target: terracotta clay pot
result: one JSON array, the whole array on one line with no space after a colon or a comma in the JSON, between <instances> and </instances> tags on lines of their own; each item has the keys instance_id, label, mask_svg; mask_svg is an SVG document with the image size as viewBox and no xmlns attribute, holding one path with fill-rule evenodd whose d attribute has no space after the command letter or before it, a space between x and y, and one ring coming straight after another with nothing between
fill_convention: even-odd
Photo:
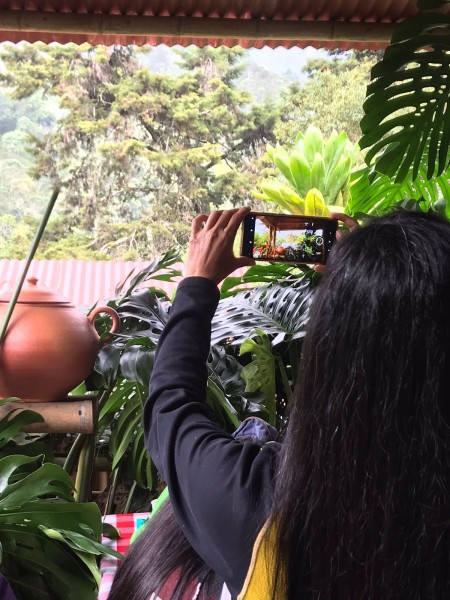
<instances>
[{"instance_id":1,"label":"terracotta clay pot","mask_svg":"<svg viewBox=\"0 0 450 600\"><path fill-rule=\"evenodd\" d=\"M67 298L43 286L38 286L36 278L31 277L23 287L8 325L5 337L0 350L0 397L18 397L29 402L60 400L87 377L92 371L100 348L107 340L101 342L93 324L95 317L100 313L108 313L112 319L111 334L119 330L119 316L111 307L96 307L87 318L72 305ZM7 291L0 294L0 323L6 313L12 291Z\"/></svg>"}]
</instances>

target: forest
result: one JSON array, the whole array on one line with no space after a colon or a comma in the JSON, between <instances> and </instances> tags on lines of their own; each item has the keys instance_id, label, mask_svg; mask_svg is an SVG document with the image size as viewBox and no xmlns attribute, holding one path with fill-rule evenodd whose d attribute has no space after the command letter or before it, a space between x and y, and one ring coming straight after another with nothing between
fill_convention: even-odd
<instances>
[{"instance_id":1,"label":"forest","mask_svg":"<svg viewBox=\"0 0 450 600\"><path fill-rule=\"evenodd\" d=\"M297 133L315 124L326 137L334 130L346 132L351 142L359 141L363 102L371 68L378 58L373 52L357 52L323 55L281 75L252 62L248 52L238 47L169 49L152 48L30 44L0 45L0 258L24 258L53 187L61 187L61 195L36 257L117 260L151 259L173 247L186 244L191 219L196 213L251 203L256 207L268 208L251 194L260 180L275 173L266 151L266 144L292 146Z\"/></svg>"}]
</instances>

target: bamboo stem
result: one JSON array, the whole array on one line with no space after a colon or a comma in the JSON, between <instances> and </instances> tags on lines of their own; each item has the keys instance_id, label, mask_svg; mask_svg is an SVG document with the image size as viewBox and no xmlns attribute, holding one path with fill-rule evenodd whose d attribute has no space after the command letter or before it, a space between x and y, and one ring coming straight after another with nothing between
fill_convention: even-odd
<instances>
[{"instance_id":1,"label":"bamboo stem","mask_svg":"<svg viewBox=\"0 0 450 600\"><path fill-rule=\"evenodd\" d=\"M23 431L34 433L92 433L95 428L95 405L96 399L74 399L70 402L65 401L57 402L35 402L31 403L15 402L4 406L0 406L0 418L4 416L11 410L23 411L31 409L43 417L44 421L42 422L30 424L23 428Z\"/></svg>"},{"instance_id":2,"label":"bamboo stem","mask_svg":"<svg viewBox=\"0 0 450 600\"><path fill-rule=\"evenodd\" d=\"M49 218L51 214L60 191L57 187L53 191L53 192L35 235L22 272L10 301L0 329L0 346L2 345L6 333L7 327L13 312L16 303L25 279L32 260L33 259L43 234Z\"/></svg>"},{"instance_id":3,"label":"bamboo stem","mask_svg":"<svg viewBox=\"0 0 450 600\"><path fill-rule=\"evenodd\" d=\"M137 43L145 43L145 38L164 37L171 37L179 40L197 38L209 39L264 40L268 42L276 40L341 41L352 41L366 43L378 42L388 44L396 23L339 21L314 21L271 19L249 19L194 17L166 17L139 15L121 15L90 13L86 14L17 10L0 10L0 31L21 32L49 32L56 40L59 34L85 34L88 39L97 36L106 36L129 35L140 39Z\"/></svg>"}]
</instances>

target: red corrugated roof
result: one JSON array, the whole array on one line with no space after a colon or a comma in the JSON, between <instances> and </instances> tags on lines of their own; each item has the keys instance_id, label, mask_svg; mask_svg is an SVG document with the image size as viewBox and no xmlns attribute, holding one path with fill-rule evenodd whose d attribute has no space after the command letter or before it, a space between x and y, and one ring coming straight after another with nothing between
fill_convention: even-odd
<instances>
[{"instance_id":1,"label":"red corrugated roof","mask_svg":"<svg viewBox=\"0 0 450 600\"><path fill-rule=\"evenodd\" d=\"M28 273L27 277L35 276L41 284L66 296L75 306L87 308L98 302L103 302L115 297L115 287L126 279L134 269L134 274L149 266L150 262L123 262L101 261L63 260L33 260ZM0 259L0 288L7 286L14 286L21 274L26 260L16 260ZM158 286L171 296L177 284L154 280L150 285ZM181 269L182 265L173 267Z\"/></svg>"},{"instance_id":2,"label":"red corrugated roof","mask_svg":"<svg viewBox=\"0 0 450 600\"><path fill-rule=\"evenodd\" d=\"M393 25L416 13L416 0L113 0L0 0L0 41L22 41L67 42L99 44L155 44L238 45L245 47L311 45L323 47L379 47L385 45ZM296 38L296 32L301 32L301 36Z\"/></svg>"},{"instance_id":3,"label":"red corrugated roof","mask_svg":"<svg viewBox=\"0 0 450 600\"><path fill-rule=\"evenodd\" d=\"M127 278L134 269L133 276L145 268L149 266L150 262L140 261L134 262L65 260L33 260L26 278L33 276L38 279L38 285L43 285L64 295L77 307L87 309L97 302L102 303L115 297L115 288ZM13 287L20 277L26 261L20 260L0 259L0 291L7 287ZM154 286L164 290L170 298L176 289L179 278L174 282L169 282L154 280L145 283L143 287ZM180 263L170 267L183 272L184 265ZM241 268L234 272L233 276L240 276L247 270Z\"/></svg>"}]
</instances>

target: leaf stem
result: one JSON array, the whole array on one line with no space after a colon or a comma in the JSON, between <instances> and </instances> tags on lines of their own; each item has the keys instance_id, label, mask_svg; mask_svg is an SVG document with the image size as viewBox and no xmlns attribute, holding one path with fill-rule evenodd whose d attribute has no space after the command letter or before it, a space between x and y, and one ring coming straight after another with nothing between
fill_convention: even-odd
<instances>
[{"instance_id":1,"label":"leaf stem","mask_svg":"<svg viewBox=\"0 0 450 600\"><path fill-rule=\"evenodd\" d=\"M75 439L68 453L63 465L63 469L70 475L72 474L75 469L76 462L77 462L87 434L83 433L79 433Z\"/></svg>"},{"instance_id":2,"label":"leaf stem","mask_svg":"<svg viewBox=\"0 0 450 600\"><path fill-rule=\"evenodd\" d=\"M276 358L284 390L286 397L286 401L289 403L292 393L291 385L288 378L285 366L280 356L276 356Z\"/></svg>"},{"instance_id":3,"label":"leaf stem","mask_svg":"<svg viewBox=\"0 0 450 600\"><path fill-rule=\"evenodd\" d=\"M60 192L59 188L55 188L50 199L44 214L41 220L37 230L30 249L21 275L9 303L7 310L0 328L0 347L4 340L7 328L28 271L37 249L54 206L57 198Z\"/></svg>"},{"instance_id":4,"label":"leaf stem","mask_svg":"<svg viewBox=\"0 0 450 600\"><path fill-rule=\"evenodd\" d=\"M299 362L298 347L296 340L292 340L289 344L289 355L292 377L293 386L297 378L298 366Z\"/></svg>"},{"instance_id":5,"label":"leaf stem","mask_svg":"<svg viewBox=\"0 0 450 600\"><path fill-rule=\"evenodd\" d=\"M129 512L134 493L137 486L137 482L133 480L127 499L123 512L126 514Z\"/></svg>"},{"instance_id":6,"label":"leaf stem","mask_svg":"<svg viewBox=\"0 0 450 600\"><path fill-rule=\"evenodd\" d=\"M96 434L86 434L85 439L80 454L75 485L75 492L74 497L77 502L87 502L89 498L91 480L95 455L96 443Z\"/></svg>"},{"instance_id":7,"label":"leaf stem","mask_svg":"<svg viewBox=\"0 0 450 600\"><path fill-rule=\"evenodd\" d=\"M107 501L105 505L104 514L110 514L113 509L115 496L120 479L119 476L120 468L120 464L113 472L112 478L112 482L109 491Z\"/></svg>"}]
</instances>

